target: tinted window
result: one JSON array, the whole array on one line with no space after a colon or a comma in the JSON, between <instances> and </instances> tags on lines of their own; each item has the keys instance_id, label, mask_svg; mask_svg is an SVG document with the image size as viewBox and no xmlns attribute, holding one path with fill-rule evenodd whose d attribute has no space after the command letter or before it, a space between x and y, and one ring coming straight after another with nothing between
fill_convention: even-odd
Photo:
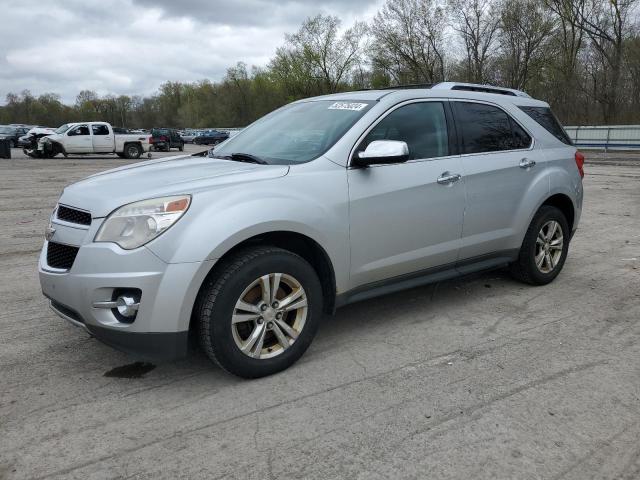
<instances>
[{"instance_id":1,"label":"tinted window","mask_svg":"<svg viewBox=\"0 0 640 480\"><path fill-rule=\"evenodd\" d=\"M75 127L70 131L68 135L71 136L76 136L89 135L89 129L87 125L81 125L76 127Z\"/></svg>"},{"instance_id":2,"label":"tinted window","mask_svg":"<svg viewBox=\"0 0 640 480\"><path fill-rule=\"evenodd\" d=\"M531 137L513 120L500 108L484 104L465 102L453 102L456 113L456 122L462 135L462 147L464 153L478 153L528 148L531 143Z\"/></svg>"},{"instance_id":3,"label":"tinted window","mask_svg":"<svg viewBox=\"0 0 640 480\"><path fill-rule=\"evenodd\" d=\"M523 128L516 122L510 118L513 136L513 149L524 149L528 148L531 144L531 138Z\"/></svg>"},{"instance_id":4,"label":"tinted window","mask_svg":"<svg viewBox=\"0 0 640 480\"><path fill-rule=\"evenodd\" d=\"M103 125L92 125L92 127L93 135L97 135L102 136L109 135L109 130L107 126L102 124Z\"/></svg>"},{"instance_id":5,"label":"tinted window","mask_svg":"<svg viewBox=\"0 0 640 480\"><path fill-rule=\"evenodd\" d=\"M549 107L530 107L520 106L519 108L526 113L549 132L562 142L568 145L572 145L573 143L568 135L553 113Z\"/></svg>"},{"instance_id":6,"label":"tinted window","mask_svg":"<svg viewBox=\"0 0 640 480\"><path fill-rule=\"evenodd\" d=\"M449 155L447 126L444 108L442 102L421 102L406 105L393 111L379 122L367 135L357 150L362 151L374 140L397 140L406 142L409 148L409 159L424 159Z\"/></svg>"}]
</instances>

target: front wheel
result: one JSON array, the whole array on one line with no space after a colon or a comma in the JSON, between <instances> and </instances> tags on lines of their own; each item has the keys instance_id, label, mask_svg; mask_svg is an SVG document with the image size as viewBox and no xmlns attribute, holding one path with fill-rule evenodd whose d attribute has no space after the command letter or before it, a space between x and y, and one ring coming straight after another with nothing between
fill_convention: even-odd
<instances>
[{"instance_id":1,"label":"front wheel","mask_svg":"<svg viewBox=\"0 0 640 480\"><path fill-rule=\"evenodd\" d=\"M184 143L181 143L178 148L180 149L178 150L182 152L183 150L184 152Z\"/></svg>"},{"instance_id":2,"label":"front wheel","mask_svg":"<svg viewBox=\"0 0 640 480\"><path fill-rule=\"evenodd\" d=\"M518 260L511 265L511 271L515 278L529 284L536 285L546 285L555 279L562 269L567 256L570 237L569 225L563 213L555 207L547 205L543 205L536 214L530 224L520 250Z\"/></svg>"},{"instance_id":3,"label":"front wheel","mask_svg":"<svg viewBox=\"0 0 640 480\"><path fill-rule=\"evenodd\" d=\"M244 378L256 378L276 373L287 368L297 361L307 349L316 333L322 314L322 292L320 282L315 271L304 259L289 251L273 247L260 247L241 251L225 261L215 275L208 279L200 292L195 312L198 323L200 343L206 354L226 371Z\"/></svg>"}]
</instances>

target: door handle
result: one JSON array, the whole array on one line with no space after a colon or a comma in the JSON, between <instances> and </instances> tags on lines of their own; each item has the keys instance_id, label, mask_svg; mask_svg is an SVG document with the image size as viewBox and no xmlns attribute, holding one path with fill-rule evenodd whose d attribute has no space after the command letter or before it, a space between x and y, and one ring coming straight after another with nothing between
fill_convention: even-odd
<instances>
[{"instance_id":1,"label":"door handle","mask_svg":"<svg viewBox=\"0 0 640 480\"><path fill-rule=\"evenodd\" d=\"M524 158L520 161L519 166L520 168L524 168L524 169L532 167L536 165L536 163L534 160L526 159L528 158Z\"/></svg>"},{"instance_id":2,"label":"door handle","mask_svg":"<svg viewBox=\"0 0 640 480\"><path fill-rule=\"evenodd\" d=\"M437 183L443 185L451 184L456 182L460 180L462 175L458 174L453 174L445 170L437 180Z\"/></svg>"}]
</instances>

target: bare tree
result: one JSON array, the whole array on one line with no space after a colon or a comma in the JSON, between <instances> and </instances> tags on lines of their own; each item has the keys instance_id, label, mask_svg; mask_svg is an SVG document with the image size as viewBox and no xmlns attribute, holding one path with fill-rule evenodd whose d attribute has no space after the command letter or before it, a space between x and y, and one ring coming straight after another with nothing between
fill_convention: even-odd
<instances>
[{"instance_id":1,"label":"bare tree","mask_svg":"<svg viewBox=\"0 0 640 480\"><path fill-rule=\"evenodd\" d=\"M373 67L386 73L396 82L401 83L421 82L432 83L444 80L445 72L444 39L443 33L445 21L444 10L433 0L387 0L382 9L375 17L372 27L374 46L372 50L372 61Z\"/></svg>"},{"instance_id":2,"label":"bare tree","mask_svg":"<svg viewBox=\"0 0 640 480\"><path fill-rule=\"evenodd\" d=\"M361 55L364 50L365 35L367 30L366 24L357 22L340 36L339 32L340 22L339 17L318 15L305 21L299 31L294 34L286 36L286 45L277 52L280 57L279 62L284 64L289 68L299 68L311 77L320 80L324 91L333 92L337 91L340 84L348 79L351 72L361 60Z\"/></svg>"},{"instance_id":3,"label":"bare tree","mask_svg":"<svg viewBox=\"0 0 640 480\"><path fill-rule=\"evenodd\" d=\"M545 5L554 12L559 20L559 32L560 48L557 50L560 55L560 63L565 80L569 80L576 72L578 65L578 55L583 45L583 41L584 31L582 27L582 18L583 18L587 0L545 0Z\"/></svg>"},{"instance_id":4,"label":"bare tree","mask_svg":"<svg viewBox=\"0 0 640 480\"><path fill-rule=\"evenodd\" d=\"M488 79L486 70L497 35L501 17L496 13L490 0L449 0L449 8L452 17L454 30L460 35L465 48L466 80L475 83L485 83Z\"/></svg>"},{"instance_id":5,"label":"bare tree","mask_svg":"<svg viewBox=\"0 0 640 480\"><path fill-rule=\"evenodd\" d=\"M554 22L551 16L540 0L504 0L500 6L501 14L499 43L502 51L502 76L500 82L512 88L523 89L527 87L533 73L538 73L543 63L545 45L554 29Z\"/></svg>"},{"instance_id":6,"label":"bare tree","mask_svg":"<svg viewBox=\"0 0 640 480\"><path fill-rule=\"evenodd\" d=\"M569 2L569 10L562 12L564 16L571 19L588 35L592 46L602 58L607 68L607 77L603 83L601 92L598 96L598 100L603 106L604 121L609 122L615 117L620 96L619 91L623 67L625 42L631 32L629 26L632 14L639 0L586 0L583 2Z\"/></svg>"}]
</instances>

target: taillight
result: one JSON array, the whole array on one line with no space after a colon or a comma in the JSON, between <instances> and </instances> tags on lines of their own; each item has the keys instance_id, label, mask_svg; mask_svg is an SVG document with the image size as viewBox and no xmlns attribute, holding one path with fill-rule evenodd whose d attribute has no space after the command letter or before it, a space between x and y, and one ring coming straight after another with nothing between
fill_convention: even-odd
<instances>
[{"instance_id":1,"label":"taillight","mask_svg":"<svg viewBox=\"0 0 640 480\"><path fill-rule=\"evenodd\" d=\"M584 170L583 166L584 166L585 157L581 152L577 151L576 150L575 156L575 160L578 170L580 174L581 178L584 178Z\"/></svg>"},{"instance_id":2,"label":"taillight","mask_svg":"<svg viewBox=\"0 0 640 480\"><path fill-rule=\"evenodd\" d=\"M151 135L149 138L149 143L152 144L153 144L153 138Z\"/></svg>"}]
</instances>

